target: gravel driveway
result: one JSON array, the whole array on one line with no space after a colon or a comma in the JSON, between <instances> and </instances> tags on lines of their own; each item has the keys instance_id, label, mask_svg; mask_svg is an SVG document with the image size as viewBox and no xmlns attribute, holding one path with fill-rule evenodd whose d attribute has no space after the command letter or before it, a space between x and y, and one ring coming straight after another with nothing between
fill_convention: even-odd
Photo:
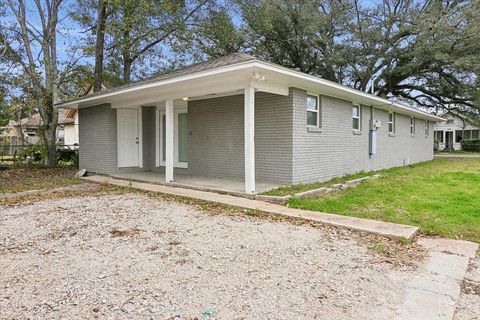
<instances>
[{"instance_id":1,"label":"gravel driveway","mask_svg":"<svg viewBox=\"0 0 480 320\"><path fill-rule=\"evenodd\" d=\"M33 204L0 207L0 318L30 318L37 319L86 318L225 319L391 319L403 296L404 283L413 276L412 268L397 268L369 250L358 234L334 228L320 228L248 217L208 214L193 206L136 194L129 193L44 200Z\"/></svg>"}]
</instances>

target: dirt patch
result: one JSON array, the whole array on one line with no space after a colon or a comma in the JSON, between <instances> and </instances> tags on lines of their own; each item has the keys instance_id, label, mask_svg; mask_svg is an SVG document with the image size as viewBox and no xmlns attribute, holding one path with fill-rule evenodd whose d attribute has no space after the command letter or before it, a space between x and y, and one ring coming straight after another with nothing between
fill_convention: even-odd
<instances>
[{"instance_id":1,"label":"dirt patch","mask_svg":"<svg viewBox=\"0 0 480 320\"><path fill-rule=\"evenodd\" d=\"M415 273L412 267L400 268L382 258L385 254L370 248L363 234L275 216L265 216L260 212L249 212L210 205L208 213L201 208L208 204L185 204L136 193L96 194L86 197L55 198L22 205L1 207L0 224L0 309L4 318L58 318L74 314L80 318L110 318L213 319L251 318L298 319L391 319L403 296L404 285ZM387 242L388 253L393 243Z\"/></svg>"},{"instance_id":2,"label":"dirt patch","mask_svg":"<svg viewBox=\"0 0 480 320\"><path fill-rule=\"evenodd\" d=\"M480 251L478 251L475 259L471 259L465 278L461 286L461 293L460 298L456 305L456 309L454 317L454 320L473 319L480 319Z\"/></svg>"},{"instance_id":3,"label":"dirt patch","mask_svg":"<svg viewBox=\"0 0 480 320\"><path fill-rule=\"evenodd\" d=\"M480 283L478 283L467 279L462 282L462 291L464 294L471 295L476 295L480 297Z\"/></svg>"},{"instance_id":4,"label":"dirt patch","mask_svg":"<svg viewBox=\"0 0 480 320\"><path fill-rule=\"evenodd\" d=\"M137 237L140 233L140 229L139 229L135 227L135 228L125 230L115 229L115 228L109 231L112 237L127 237L132 238Z\"/></svg>"},{"instance_id":5,"label":"dirt patch","mask_svg":"<svg viewBox=\"0 0 480 320\"><path fill-rule=\"evenodd\" d=\"M9 207L17 207L27 205L31 205L36 202L56 199L68 197L75 197L88 196L93 194L100 195L125 193L125 190L124 190L113 187L87 183L79 183L59 188L49 189L21 191L17 193L6 193L0 194L0 206Z\"/></svg>"},{"instance_id":6,"label":"dirt patch","mask_svg":"<svg viewBox=\"0 0 480 320\"><path fill-rule=\"evenodd\" d=\"M27 190L38 189L52 188L79 183L82 181L73 178L74 174L78 170L74 168L14 168L9 170L0 171L0 193L13 192L18 192Z\"/></svg>"}]
</instances>

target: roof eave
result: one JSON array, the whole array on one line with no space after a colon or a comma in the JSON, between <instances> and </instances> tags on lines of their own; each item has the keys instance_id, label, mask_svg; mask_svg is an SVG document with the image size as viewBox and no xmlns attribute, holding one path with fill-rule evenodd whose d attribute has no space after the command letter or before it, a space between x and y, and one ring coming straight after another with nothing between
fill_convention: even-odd
<instances>
[{"instance_id":1,"label":"roof eave","mask_svg":"<svg viewBox=\"0 0 480 320\"><path fill-rule=\"evenodd\" d=\"M77 108L79 104L89 102L95 106L95 101L131 92L173 84L204 77L252 67L280 73L289 76L319 84L328 89L329 88L338 92L342 92L350 96L365 99L369 105L385 109L390 108L394 111L433 121L443 121L443 118L402 105L383 98L348 87L317 77L266 62L257 60L250 60L216 68L170 78L162 80L154 80L144 83L127 87L122 89L108 91L97 94L59 103L54 106L57 108ZM353 102L356 99L352 98Z\"/></svg>"}]
</instances>

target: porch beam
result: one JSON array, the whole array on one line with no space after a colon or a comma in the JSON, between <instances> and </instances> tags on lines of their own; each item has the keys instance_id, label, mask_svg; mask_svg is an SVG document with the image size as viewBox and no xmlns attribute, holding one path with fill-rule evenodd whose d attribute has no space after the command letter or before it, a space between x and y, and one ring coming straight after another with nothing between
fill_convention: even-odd
<instances>
[{"instance_id":1,"label":"porch beam","mask_svg":"<svg viewBox=\"0 0 480 320\"><path fill-rule=\"evenodd\" d=\"M244 91L244 141L245 163L245 192L250 194L255 193L255 143L254 139L255 117L254 118L255 110L255 89L249 85Z\"/></svg>"},{"instance_id":2,"label":"porch beam","mask_svg":"<svg viewBox=\"0 0 480 320\"><path fill-rule=\"evenodd\" d=\"M166 128L165 141L165 180L168 184L168 182L173 182L174 178L174 107L173 100L166 100L165 105L165 113L166 121L165 130Z\"/></svg>"},{"instance_id":3,"label":"porch beam","mask_svg":"<svg viewBox=\"0 0 480 320\"><path fill-rule=\"evenodd\" d=\"M288 96L289 94L289 90L288 86L282 86L282 85L271 82L265 81L259 81L255 83L255 87L256 91L266 92L268 93L280 95L284 96Z\"/></svg>"}]
</instances>

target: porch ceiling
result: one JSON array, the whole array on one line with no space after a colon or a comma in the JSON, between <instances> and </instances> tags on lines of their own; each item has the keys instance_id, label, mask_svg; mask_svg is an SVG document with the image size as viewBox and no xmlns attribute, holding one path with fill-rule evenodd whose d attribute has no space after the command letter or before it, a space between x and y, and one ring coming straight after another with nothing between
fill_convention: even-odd
<instances>
[{"instance_id":1,"label":"porch ceiling","mask_svg":"<svg viewBox=\"0 0 480 320\"><path fill-rule=\"evenodd\" d=\"M221 72L196 76L192 75L168 80L157 83L150 83L143 86L135 86L122 91L103 94L101 95L89 97L76 101L68 102L57 105L58 108L66 108L75 109L104 104L110 104L115 108L139 105L155 105L170 99L175 100L184 97L188 97L192 100L204 99L221 96L239 94L251 83L253 83L257 91L263 91L278 94L288 95L288 82L286 78L279 81L272 76L265 77L259 81L252 78L261 70L255 66L251 66L241 69L225 70Z\"/></svg>"}]
</instances>

